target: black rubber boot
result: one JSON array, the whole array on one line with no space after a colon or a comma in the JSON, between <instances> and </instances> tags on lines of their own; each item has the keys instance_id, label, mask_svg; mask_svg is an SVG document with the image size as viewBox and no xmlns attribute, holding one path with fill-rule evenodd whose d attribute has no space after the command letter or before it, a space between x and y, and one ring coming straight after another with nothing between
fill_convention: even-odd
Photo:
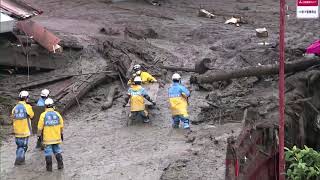
<instances>
[{"instance_id":1,"label":"black rubber boot","mask_svg":"<svg viewBox=\"0 0 320 180\"><path fill-rule=\"evenodd\" d=\"M56 158L58 166L58 169L63 169L64 168L62 155L59 153L57 155L56 153Z\"/></svg>"},{"instance_id":2,"label":"black rubber boot","mask_svg":"<svg viewBox=\"0 0 320 180\"><path fill-rule=\"evenodd\" d=\"M47 156L45 157L46 163L46 170L52 172L52 157L51 156Z\"/></svg>"},{"instance_id":3,"label":"black rubber boot","mask_svg":"<svg viewBox=\"0 0 320 180\"><path fill-rule=\"evenodd\" d=\"M38 149L40 149L42 145L42 141L41 137L38 137L36 147Z\"/></svg>"},{"instance_id":4,"label":"black rubber boot","mask_svg":"<svg viewBox=\"0 0 320 180\"><path fill-rule=\"evenodd\" d=\"M149 116L147 116L142 119L144 119L143 122L145 123L149 123L150 121Z\"/></svg>"},{"instance_id":5,"label":"black rubber boot","mask_svg":"<svg viewBox=\"0 0 320 180\"><path fill-rule=\"evenodd\" d=\"M21 160L17 158L15 161L14 165L17 166L22 165L21 162Z\"/></svg>"}]
</instances>

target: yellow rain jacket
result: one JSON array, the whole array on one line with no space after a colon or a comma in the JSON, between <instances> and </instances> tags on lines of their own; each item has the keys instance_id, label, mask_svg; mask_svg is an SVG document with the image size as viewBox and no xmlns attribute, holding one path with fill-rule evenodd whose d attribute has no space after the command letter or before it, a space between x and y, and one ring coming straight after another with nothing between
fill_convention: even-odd
<instances>
[{"instance_id":1,"label":"yellow rain jacket","mask_svg":"<svg viewBox=\"0 0 320 180\"><path fill-rule=\"evenodd\" d=\"M47 145L54 144L58 144L62 142L61 138L61 134L64 126L64 121L62 117L59 112L56 111L52 108L47 108L40 116L40 118L38 124L38 135L42 133L43 133L43 144Z\"/></svg>"},{"instance_id":2,"label":"yellow rain jacket","mask_svg":"<svg viewBox=\"0 0 320 180\"><path fill-rule=\"evenodd\" d=\"M34 116L34 113L31 106L24 101L19 101L17 105L13 108L12 112L13 122L13 128L15 136L16 137L21 137L19 138L27 137L31 135L31 120Z\"/></svg>"},{"instance_id":3,"label":"yellow rain jacket","mask_svg":"<svg viewBox=\"0 0 320 180\"><path fill-rule=\"evenodd\" d=\"M188 117L188 100L187 100L190 95L190 94L189 90L180 84L178 83L174 83L169 89L169 99L170 107L172 114L172 116L180 115L184 117Z\"/></svg>"},{"instance_id":4,"label":"yellow rain jacket","mask_svg":"<svg viewBox=\"0 0 320 180\"><path fill-rule=\"evenodd\" d=\"M156 78L152 76L152 75L147 72L142 71L140 75L140 76L142 80L142 84L146 84L150 83L157 82ZM131 79L128 81L128 85L131 85L133 83Z\"/></svg>"},{"instance_id":5,"label":"yellow rain jacket","mask_svg":"<svg viewBox=\"0 0 320 180\"><path fill-rule=\"evenodd\" d=\"M128 94L130 97L130 104L131 112L142 111L146 110L145 109L145 103L144 96L148 94L147 93L145 89L142 86L138 85L132 85L130 89L128 90Z\"/></svg>"}]
</instances>

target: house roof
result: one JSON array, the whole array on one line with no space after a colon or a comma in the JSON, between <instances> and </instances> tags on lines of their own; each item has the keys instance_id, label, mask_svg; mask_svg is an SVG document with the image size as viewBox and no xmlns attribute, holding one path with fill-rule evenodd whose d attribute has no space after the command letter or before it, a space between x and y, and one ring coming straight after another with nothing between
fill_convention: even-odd
<instances>
[{"instance_id":1,"label":"house roof","mask_svg":"<svg viewBox=\"0 0 320 180\"><path fill-rule=\"evenodd\" d=\"M22 0L1 0L0 6L0 10L4 13L8 14L8 15L21 20L30 18L34 16L36 16L42 13L43 12L33 7L29 4Z\"/></svg>"}]
</instances>

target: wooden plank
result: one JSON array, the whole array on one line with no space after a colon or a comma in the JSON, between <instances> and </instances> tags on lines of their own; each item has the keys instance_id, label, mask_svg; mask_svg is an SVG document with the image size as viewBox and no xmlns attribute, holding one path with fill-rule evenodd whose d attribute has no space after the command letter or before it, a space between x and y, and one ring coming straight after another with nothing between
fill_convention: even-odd
<instances>
[{"instance_id":1,"label":"wooden plank","mask_svg":"<svg viewBox=\"0 0 320 180\"><path fill-rule=\"evenodd\" d=\"M149 83L151 84L146 84L142 86L146 89L146 90L148 94L151 98L152 100L156 102L157 100L159 88L159 83ZM148 105L152 105L153 104L148 101L147 100L145 104L148 106Z\"/></svg>"},{"instance_id":2,"label":"wooden plank","mask_svg":"<svg viewBox=\"0 0 320 180\"><path fill-rule=\"evenodd\" d=\"M68 88L74 83L75 79L73 78L68 78L70 79L66 79L62 81L59 81L55 83L48 85L47 88L48 89L50 90L50 96L55 98L56 101L63 97L65 92L67 92Z\"/></svg>"},{"instance_id":3,"label":"wooden plank","mask_svg":"<svg viewBox=\"0 0 320 180\"><path fill-rule=\"evenodd\" d=\"M93 88L104 81L114 80L106 74L104 73L100 73L102 74L96 74L90 75L84 80L80 80L72 84L68 90L68 91L65 96L60 99L59 101L62 113L66 112L67 108L68 109L75 104L88 92Z\"/></svg>"},{"instance_id":4,"label":"wooden plank","mask_svg":"<svg viewBox=\"0 0 320 180\"><path fill-rule=\"evenodd\" d=\"M144 87L146 90L148 94L151 98L152 100L156 102L157 100L158 93L160 85L159 87L159 83L151 83L149 84L145 84L141 86ZM150 101L145 100L145 105L148 106L152 105L152 103L148 102ZM130 99L126 105L126 107L130 107Z\"/></svg>"},{"instance_id":5,"label":"wooden plank","mask_svg":"<svg viewBox=\"0 0 320 180\"><path fill-rule=\"evenodd\" d=\"M56 82L68 79L69 79L73 76L60 76L56 77L54 76L52 77L44 78L37 81L32 82L27 84L28 85L21 85L19 89L21 90L22 89L30 89L43 85L45 85L51 83L49 84Z\"/></svg>"}]
</instances>

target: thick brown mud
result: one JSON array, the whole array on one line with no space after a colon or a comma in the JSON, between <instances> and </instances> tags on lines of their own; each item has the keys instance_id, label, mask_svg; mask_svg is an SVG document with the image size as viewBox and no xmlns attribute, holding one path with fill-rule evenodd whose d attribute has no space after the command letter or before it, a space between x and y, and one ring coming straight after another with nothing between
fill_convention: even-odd
<instances>
[{"instance_id":1,"label":"thick brown mud","mask_svg":"<svg viewBox=\"0 0 320 180\"><path fill-rule=\"evenodd\" d=\"M244 78L236 81L197 86L189 84L190 73L182 73L184 82L192 91L190 110L193 132L171 129L171 118L167 100L167 89L170 84L170 78L173 72L158 72L148 61L152 73L158 74L165 87L159 91L156 109L151 110L151 124L138 123L130 127L126 126L127 113L122 107L123 97L117 98L110 109L102 112L101 105L106 99L104 95L108 86L117 84L122 95L126 91L118 81L99 85L84 97L79 104L70 109L65 116L65 139L62 146L65 165L63 172L55 169L53 173L46 173L45 168L44 154L35 148L36 136L31 136L25 166L14 167L15 149L14 137L6 133L0 148L0 179L131 179L135 180L168 179L225 179L225 160L228 137L233 136L237 137L241 129L244 110L252 106L266 119L276 119L277 83L277 76ZM152 6L142 1L134 1L114 3L94 0L78 0L74 1L54 0L26 0L44 10L44 14L33 19L58 35L64 41L73 40L82 46L83 50L79 52L66 50L63 55L67 62L65 66L49 73L56 75L67 73L88 73L112 68L109 57L123 59L130 58L140 63L161 56L163 64L192 68L197 60L207 58L214 60L211 65L219 70L207 72L222 71L243 67L276 63L278 54L278 2L266 0L258 1L226 0L217 1L167 0L160 6ZM301 50L318 38L318 30L313 20L305 21L295 20L294 2L288 2L287 45L286 49L288 62L302 57ZM18 94L17 84L27 81L27 75L1 76L0 87L1 95L15 99L14 94ZM129 55L119 51L101 52L99 48L105 41L115 45L128 43L124 46L128 52L134 47L138 47ZM239 27L224 24L225 20L234 15L241 16L247 21ZM200 6L218 15L212 19L196 17ZM256 38L255 28L267 27L270 36L265 39ZM31 81L42 77L42 73L29 76ZM1 102L0 110L8 113L9 108ZM41 87L31 92L31 96L36 97ZM271 45L265 46L257 44L266 41ZM137 51L145 55L143 59ZM5 127L10 131L10 125ZM99 101L94 100L98 97Z\"/></svg>"}]
</instances>

